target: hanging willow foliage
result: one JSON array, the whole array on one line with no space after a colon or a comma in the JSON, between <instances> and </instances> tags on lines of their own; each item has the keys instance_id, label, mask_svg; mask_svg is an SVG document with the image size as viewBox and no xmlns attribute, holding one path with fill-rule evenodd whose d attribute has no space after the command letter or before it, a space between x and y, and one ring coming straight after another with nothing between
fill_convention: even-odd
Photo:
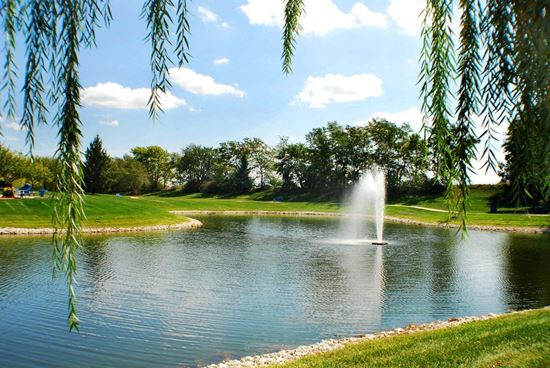
<instances>
[{"instance_id":1,"label":"hanging willow foliage","mask_svg":"<svg viewBox=\"0 0 550 368\"><path fill-rule=\"evenodd\" d=\"M507 167L514 194L519 203L528 199L550 201L550 119L549 114L550 40L549 0L526 1L522 0L503 1L499 0L427 0L423 15L421 60L419 80L425 129L434 159L434 171L437 179L446 186L446 194L450 217L461 219L462 229L466 229L466 219L472 161L477 158L483 159L483 169L496 171L499 163L496 154L496 145L499 139L497 128L504 124L509 124L508 136L504 147L507 153ZM286 73L290 72L296 37L299 33L299 19L305 10L302 0L287 0L283 36L282 70ZM461 29L458 35L453 35L452 26L457 19ZM476 152L475 145L480 139L483 143L483 152ZM477 127L473 120L477 117L482 117L481 127ZM476 136L476 128L481 128L482 134ZM458 40L456 48L453 42L456 36Z\"/></svg>"},{"instance_id":2,"label":"hanging willow foliage","mask_svg":"<svg viewBox=\"0 0 550 368\"><path fill-rule=\"evenodd\" d=\"M505 148L514 146L515 156L508 155L508 163L517 169L515 180L511 181L516 198L520 200L530 195L529 188L536 188L537 194L546 190L547 202L550 172L548 144L550 140L548 116L549 66L549 33L550 25L548 14L549 1L510 1L488 0L484 3L476 0L461 0L456 3L451 0L428 0L422 34L424 42L421 56L422 64L421 79L424 83L421 90L427 129L430 133L430 143L437 165L436 175L447 187L447 196L451 214L461 219L463 228L466 226L469 174L473 169L471 163L476 157L484 160L483 169L497 171L496 144L498 140L497 127L509 124L509 134ZM445 41L451 39L451 8L456 5L460 15L458 58L456 63L447 42L442 46L440 41L442 29ZM449 77L458 85L455 102L440 97L442 87ZM473 120L477 115L482 117L481 134L476 136ZM474 144L479 140L483 140L483 151L477 155ZM447 112L455 105L455 115L450 120ZM444 120L447 128L440 127ZM450 95L448 83L445 87Z\"/></svg>"},{"instance_id":3,"label":"hanging willow foliage","mask_svg":"<svg viewBox=\"0 0 550 368\"><path fill-rule=\"evenodd\" d=\"M478 139L484 139L485 168L495 170L497 163L495 152L496 126L509 123L509 130L506 147L516 198L533 197L532 192L540 192L546 199L550 198L550 160L549 65L550 61L548 0L512 1L488 0L427 0L423 23L420 82L425 127L435 160L434 170L439 180L446 184L450 214L466 222L469 176L476 153L474 146ZM81 49L96 46L96 28L108 25L112 17L108 0L0 0L0 11L4 33L4 57L1 90L4 97L3 109L8 119L16 119L16 96L17 68L15 58L17 33L25 39L26 59L23 80L23 108L20 123L27 131L27 143L31 151L34 144L34 127L49 120L58 127L59 142L56 155L62 164L56 181L58 193L54 212L55 240L54 260L56 269L65 272L69 291L69 329L78 328L74 283L76 272L75 252L79 245L84 202L81 167L81 142L79 56ZM148 114L155 119L162 110L161 98L170 88L169 70L171 52L175 53L179 67L189 61L189 28L187 0L178 0L177 5L171 0L145 0L141 13L148 26L147 39L151 46L150 64L152 75ZM303 0L283 0L285 5L284 12L282 67L283 73L290 73L297 38L301 30L300 19L306 11ZM458 8L461 28L457 50L454 45L451 25L454 7ZM484 116L481 138L476 136L473 118L478 115ZM170 39L173 16L176 21L176 45L172 47ZM458 84L458 92L451 91Z\"/></svg>"},{"instance_id":4,"label":"hanging willow foliage","mask_svg":"<svg viewBox=\"0 0 550 368\"><path fill-rule=\"evenodd\" d=\"M56 190L53 223L55 229L53 258L55 270L65 273L68 287L68 325L70 330L79 328L79 320L77 315L75 283L77 267L76 252L81 242L80 238L82 222L84 218L84 192L82 182L82 155L81 151L82 123L79 115L81 87L79 73L79 56L81 49L96 46L96 31L99 27L108 26L112 18L109 0L6 0L0 2L0 15L3 21L4 35L4 47L3 80L1 90L4 97L4 114L10 120L16 120L16 101L17 67L15 62L17 33L21 34L25 44L25 73L23 77L21 127L27 131L26 142L31 153L34 145L34 134L36 125L50 122L57 127L59 141L55 155L61 164L56 177ZM141 10L148 27L147 38L151 45L151 69L152 73L151 94L149 102L150 116L154 118L161 111L160 98L170 87L168 72L170 60L168 48L172 13L176 13L178 25L176 31L177 44L174 50L177 56L179 65L188 62L188 38L189 30L187 0L179 0L176 9L171 0L147 0Z\"/></svg>"}]
</instances>

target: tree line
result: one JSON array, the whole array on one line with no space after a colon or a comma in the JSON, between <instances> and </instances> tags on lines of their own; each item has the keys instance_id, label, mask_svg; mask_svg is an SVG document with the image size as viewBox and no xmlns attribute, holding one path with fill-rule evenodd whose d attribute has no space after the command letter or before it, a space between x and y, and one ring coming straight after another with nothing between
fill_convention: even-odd
<instances>
[{"instance_id":1,"label":"tree line","mask_svg":"<svg viewBox=\"0 0 550 368\"><path fill-rule=\"evenodd\" d=\"M268 189L282 193L298 192L307 193L339 194L355 183L363 171L375 166L385 170L389 194L437 192L446 186L432 177L436 163L427 143L422 136L412 131L408 124L397 125L384 119L374 119L363 126L340 125L336 122L329 122L325 126L313 129L307 134L303 143L292 142L288 137L282 137L276 145L270 146L258 138L245 138L240 141L224 141L213 147L191 144L176 153L171 153L159 146L133 147L130 152L122 157L110 157L104 147L100 137L96 136L84 152L83 174L85 189L88 193L119 193L135 195L171 189L188 193L221 194L241 194ZM50 157L38 157L30 158L0 145L0 178L7 184L29 182L35 188L41 187L54 191L54 180L58 162ZM511 187L517 179L518 163L510 139L504 145L507 162L501 164L501 179ZM544 202L542 184L539 188L534 187L521 200L521 204ZM541 162L532 160L536 164Z\"/></svg>"},{"instance_id":2,"label":"tree line","mask_svg":"<svg viewBox=\"0 0 550 368\"><path fill-rule=\"evenodd\" d=\"M201 192L207 194L232 193L237 194L260 190L272 189L282 191L340 192L352 185L364 170L374 166L384 169L387 177L388 189L392 192L423 190L434 185L428 175L430 168L429 152L426 143L419 134L413 133L408 124L398 125L383 119L375 119L363 126L343 126L335 122L329 122L326 126L313 129L306 135L304 143L294 143L287 137L282 137L277 145L271 146L258 138L246 138L240 141L225 141L214 147L190 144L177 153L170 153L160 146L134 147L129 154L121 158L110 158L102 146L101 139L97 136L86 150L84 161L84 180L87 191L93 193L109 193L116 192L137 194L142 192L177 188L185 192Z\"/></svg>"},{"instance_id":3,"label":"tree line","mask_svg":"<svg viewBox=\"0 0 550 368\"><path fill-rule=\"evenodd\" d=\"M50 157L38 157L30 158L18 152L12 151L0 144L0 180L3 187L13 187L22 185L24 183L28 183L35 187L46 188L44 189L53 190L54 184L54 173L57 171L58 161Z\"/></svg>"}]
</instances>

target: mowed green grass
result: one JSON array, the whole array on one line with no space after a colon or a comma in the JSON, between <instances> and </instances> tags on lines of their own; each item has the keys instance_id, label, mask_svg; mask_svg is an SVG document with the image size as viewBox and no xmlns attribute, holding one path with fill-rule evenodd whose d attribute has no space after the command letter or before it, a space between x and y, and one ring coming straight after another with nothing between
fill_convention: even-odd
<instances>
[{"instance_id":1,"label":"mowed green grass","mask_svg":"<svg viewBox=\"0 0 550 368\"><path fill-rule=\"evenodd\" d=\"M400 335L354 344L332 352L315 355L276 367L292 368L319 367L317 368L392 367L469 367L485 368L494 367L550 367L550 308L539 310L512 314L494 319L469 323L436 331L421 332L409 335Z\"/></svg>"},{"instance_id":2,"label":"mowed green grass","mask_svg":"<svg viewBox=\"0 0 550 368\"><path fill-rule=\"evenodd\" d=\"M508 227L527 227L550 228L550 216L546 215L533 215L526 213L498 213L494 214L481 212L475 212L471 210L467 213L468 224L473 225L489 226ZM418 221L434 223L448 223L448 214L445 212L436 212L425 209L417 208L412 208L405 205L387 205L385 214L389 216ZM460 222L452 220L449 222L458 224Z\"/></svg>"},{"instance_id":3,"label":"mowed green grass","mask_svg":"<svg viewBox=\"0 0 550 368\"><path fill-rule=\"evenodd\" d=\"M159 196L119 197L112 195L87 195L85 202L86 219L83 226L90 227L121 227L144 226L163 224L171 224L183 222L186 218L180 215L170 214L170 210L201 210L224 211L252 210L281 211L320 211L328 212L340 210L337 204L325 203L288 202L280 203L269 201L257 201L240 198L225 199L217 198L198 198L194 196L163 197ZM53 203L51 199L35 198L28 199L0 199L0 227L38 228L51 226Z\"/></svg>"},{"instance_id":4,"label":"mowed green grass","mask_svg":"<svg viewBox=\"0 0 550 368\"><path fill-rule=\"evenodd\" d=\"M261 199L270 198L262 193L230 197L207 197L199 194L189 195L177 195L173 193L159 195L149 195L136 197L107 195L87 195L85 209L87 218L83 225L87 227L124 227L172 224L185 221L185 217L168 213L172 210L245 211L294 211L337 212L342 210L342 206L336 202L326 202L318 201L312 202L287 200L282 202L277 202ZM31 228L51 226L51 221L53 204L50 199L32 198L8 200L0 199L0 227L16 227ZM469 214L469 223L473 225L550 227L550 216L530 215L526 213L514 213L508 208L505 213L489 214L489 198L495 192L484 190L473 190L472 195L472 203ZM448 218L443 197L414 197L395 202L387 206L385 213L389 216L434 223L445 223ZM411 206L424 207L442 211L437 212Z\"/></svg>"},{"instance_id":5,"label":"mowed green grass","mask_svg":"<svg viewBox=\"0 0 550 368\"><path fill-rule=\"evenodd\" d=\"M475 212L488 212L490 207L490 200L501 192L497 189L475 188L470 188L469 205L469 210ZM426 207L437 209L446 210L447 206L444 197L441 195L425 195L417 196L412 195L408 196L404 196L395 202L396 203ZM526 208L515 208L507 204L497 201L499 212L517 212L519 213L526 212Z\"/></svg>"},{"instance_id":6,"label":"mowed green grass","mask_svg":"<svg viewBox=\"0 0 550 368\"><path fill-rule=\"evenodd\" d=\"M142 226L162 224L172 224L185 221L181 217L171 214L164 209L144 201L127 198L120 198L110 195L98 195L94 196L87 196L85 208L86 218L83 226L94 227L123 227ZM53 204L51 199L30 198L30 199L0 200L0 227L17 227L28 228L51 227Z\"/></svg>"},{"instance_id":7,"label":"mowed green grass","mask_svg":"<svg viewBox=\"0 0 550 368\"><path fill-rule=\"evenodd\" d=\"M497 202L498 206L498 213L489 213L491 198L499 193L496 189L471 189L467 218L469 224L487 226L514 227L531 227L550 228L550 215L539 215L529 214L526 208L515 208L508 205ZM386 207L386 215L402 218L427 222L445 223L449 220L447 212L447 205L443 196L425 196L413 197L402 198ZM429 211L428 209L434 209L442 212ZM424 207L425 209L414 207ZM451 222L459 223L452 220Z\"/></svg>"}]
</instances>

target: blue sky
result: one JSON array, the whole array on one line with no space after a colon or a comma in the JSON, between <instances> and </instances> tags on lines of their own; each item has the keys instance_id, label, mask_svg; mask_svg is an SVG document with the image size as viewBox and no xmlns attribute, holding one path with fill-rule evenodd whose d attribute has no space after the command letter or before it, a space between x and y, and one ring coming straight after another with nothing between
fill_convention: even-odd
<instances>
[{"instance_id":1,"label":"blue sky","mask_svg":"<svg viewBox=\"0 0 550 368\"><path fill-rule=\"evenodd\" d=\"M173 89L164 100L165 111L156 122L149 121L146 105L150 80L149 62L150 47L145 41L145 23L139 16L143 0L111 1L114 20L109 29L99 31L97 35L98 48L83 51L81 57L82 101L81 117L84 124L84 145L98 133L111 155L120 156L137 145L160 145L171 151L178 151L189 143L215 145L223 141L257 136L270 144L276 144L281 136L289 136L293 140L302 141L307 131L331 121L354 125L376 116L386 117L398 123L409 122L415 131L420 128L421 120L417 81L420 41L418 16L425 0L306 0L307 14L302 20L304 31L297 44L293 74L286 76L281 73L281 44L282 0L211 0L190 2L191 19L190 64L181 69L171 69ZM57 139L54 127L40 127L37 133L36 153L52 155ZM2 142L15 149L24 151L24 132L18 130L16 124L4 121ZM475 176L475 182L496 182L494 174Z\"/></svg>"}]
</instances>

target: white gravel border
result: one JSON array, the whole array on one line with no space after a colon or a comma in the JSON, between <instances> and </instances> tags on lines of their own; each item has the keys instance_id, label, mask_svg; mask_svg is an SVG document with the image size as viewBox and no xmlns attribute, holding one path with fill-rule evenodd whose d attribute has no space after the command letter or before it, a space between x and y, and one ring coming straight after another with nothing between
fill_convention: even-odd
<instances>
[{"instance_id":1,"label":"white gravel border","mask_svg":"<svg viewBox=\"0 0 550 368\"><path fill-rule=\"evenodd\" d=\"M345 213L335 212L299 211L265 211L261 210L239 211L188 210L176 210L168 212L179 215L217 215L236 216L249 215L272 216L293 216L300 217L304 216L321 217L338 217L345 216ZM130 227L91 227L82 229L82 233L114 233L158 231L169 230L192 229L200 227L203 225L199 220L191 219L191 221L177 224ZM507 232L541 234L550 234L550 227L510 227L477 225L468 225L468 229L473 230ZM54 233L54 228L28 228L0 227L0 236L5 235L45 235ZM385 216L385 220L392 222L413 225L446 228L459 228L456 224L428 222L389 216Z\"/></svg>"},{"instance_id":2,"label":"white gravel border","mask_svg":"<svg viewBox=\"0 0 550 368\"><path fill-rule=\"evenodd\" d=\"M332 217L338 217L345 216L347 213L333 212L299 211L264 211L260 210L240 211L224 211L202 210L175 210L177 211L169 211L174 214L185 215L221 215L232 216L249 215L272 216L295 216ZM477 225L471 224L467 226L469 230L493 231L523 233L527 233L550 234L550 227L525 227ZM391 222L422 226L427 226L445 228L457 228L460 226L455 224L428 222L390 216L385 216L384 219Z\"/></svg>"},{"instance_id":3,"label":"white gravel border","mask_svg":"<svg viewBox=\"0 0 550 368\"><path fill-rule=\"evenodd\" d=\"M390 336L411 334L426 331L437 330L461 325L465 323L493 319L505 315L524 313L530 310L511 312L496 315L492 313L482 316L453 317L445 321L438 321L422 324L412 324L402 328L396 328L392 330L338 339L332 339L324 340L316 344L301 346L294 349L284 350L272 353L253 356L244 357L238 360L230 360L219 363L206 366L206 368L232 368L255 367L264 367L270 365L286 363L307 356L327 352L345 347L347 345L372 340L384 338Z\"/></svg>"},{"instance_id":4,"label":"white gravel border","mask_svg":"<svg viewBox=\"0 0 550 368\"><path fill-rule=\"evenodd\" d=\"M169 225L156 225L148 226L126 227L86 227L82 229L82 233L90 233L94 234L103 233L120 233L141 232L158 231L195 229L201 227L203 223L195 219L190 219L190 221ZM0 235L46 235L55 233L53 228L21 228L5 227L0 229Z\"/></svg>"}]
</instances>

